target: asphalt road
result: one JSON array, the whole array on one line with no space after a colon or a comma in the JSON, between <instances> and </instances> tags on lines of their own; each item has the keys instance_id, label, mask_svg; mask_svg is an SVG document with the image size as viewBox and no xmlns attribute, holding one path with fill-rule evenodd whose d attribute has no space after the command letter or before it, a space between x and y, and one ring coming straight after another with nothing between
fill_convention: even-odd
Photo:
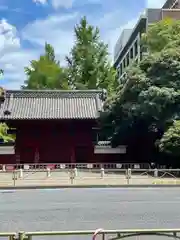
<instances>
[{"instance_id":1,"label":"asphalt road","mask_svg":"<svg viewBox=\"0 0 180 240\"><path fill-rule=\"evenodd\" d=\"M180 228L180 188L174 188L124 189L118 189L69 189L47 190L17 190L13 192L0 192L0 231L18 231L22 230L26 231L45 230L88 230L100 228L109 229L149 228ZM86 239L81 237L76 238L71 237L65 239Z\"/></svg>"}]
</instances>

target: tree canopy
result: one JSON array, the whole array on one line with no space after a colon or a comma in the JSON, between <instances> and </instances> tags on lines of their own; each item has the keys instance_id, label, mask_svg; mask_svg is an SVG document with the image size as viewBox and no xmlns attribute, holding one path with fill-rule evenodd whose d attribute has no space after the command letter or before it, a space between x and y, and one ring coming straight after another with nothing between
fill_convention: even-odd
<instances>
[{"instance_id":1,"label":"tree canopy","mask_svg":"<svg viewBox=\"0 0 180 240\"><path fill-rule=\"evenodd\" d=\"M66 57L68 73L68 81L72 84L73 88L78 89L106 89L111 93L117 86L116 72L115 71L110 63L108 51L108 45L103 43L100 39L100 33L98 28L88 24L88 23L85 17L83 17L78 25L76 25L74 29L75 37L75 42L69 56Z\"/></svg>"},{"instance_id":2,"label":"tree canopy","mask_svg":"<svg viewBox=\"0 0 180 240\"><path fill-rule=\"evenodd\" d=\"M179 33L176 29L180 29L180 21L171 21L164 21L152 25L143 40L146 45L149 54L139 63L135 63L128 69L123 81L125 84L120 85L115 97L108 100L105 106L106 114L103 114L102 122L106 125L110 127L109 137L111 138L113 144L117 145L121 143L132 143L133 139L141 145L148 137L153 148L158 145L162 152L165 148L162 138L163 139L168 137L175 120L180 120L180 48L178 44L171 45L173 44L169 42L172 40L177 44ZM169 137L169 142L173 139ZM160 145L157 144L160 139ZM180 127L176 124L176 128ZM157 31L160 27L160 32ZM167 41L162 39L167 38ZM159 44L162 42L161 47ZM180 149L178 149L179 152L180 156Z\"/></svg>"},{"instance_id":3,"label":"tree canopy","mask_svg":"<svg viewBox=\"0 0 180 240\"><path fill-rule=\"evenodd\" d=\"M15 138L15 136L11 134L8 134L7 132L9 128L7 125L8 124L2 123L0 123L0 139L3 139L5 143L10 142L14 142Z\"/></svg>"},{"instance_id":4,"label":"tree canopy","mask_svg":"<svg viewBox=\"0 0 180 240\"><path fill-rule=\"evenodd\" d=\"M180 148L180 120L176 120L163 135L159 142L159 145L160 151L164 152L171 156L175 156L179 157L180 153L179 154Z\"/></svg>"},{"instance_id":5,"label":"tree canopy","mask_svg":"<svg viewBox=\"0 0 180 240\"><path fill-rule=\"evenodd\" d=\"M24 86L22 86L22 88L27 89L67 89L69 88L68 83L66 78L65 69L63 69L60 65L59 61L56 60L54 49L51 45L46 43L45 46L45 52L43 56L42 54L38 60L32 60L30 64L30 66L25 68L25 72L27 77L27 79Z\"/></svg>"},{"instance_id":6,"label":"tree canopy","mask_svg":"<svg viewBox=\"0 0 180 240\"><path fill-rule=\"evenodd\" d=\"M180 43L180 20L174 20L170 18L167 18L163 20L153 24L149 26L148 31L142 35L142 39L141 41L143 46L148 48L148 50L150 53L154 53L161 52L163 49L168 48L173 48L177 46L178 47Z\"/></svg>"}]
</instances>

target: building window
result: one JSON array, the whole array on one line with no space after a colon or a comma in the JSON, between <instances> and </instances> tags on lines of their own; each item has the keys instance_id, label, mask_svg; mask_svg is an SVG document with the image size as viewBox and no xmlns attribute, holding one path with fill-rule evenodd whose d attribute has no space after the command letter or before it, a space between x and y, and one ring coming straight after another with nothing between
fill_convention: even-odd
<instances>
[{"instance_id":1,"label":"building window","mask_svg":"<svg viewBox=\"0 0 180 240\"><path fill-rule=\"evenodd\" d=\"M122 74L124 69L123 62L121 62L122 72Z\"/></svg>"},{"instance_id":2,"label":"building window","mask_svg":"<svg viewBox=\"0 0 180 240\"><path fill-rule=\"evenodd\" d=\"M139 55L138 54L138 42L137 39L134 45L135 51L135 56Z\"/></svg>"},{"instance_id":3,"label":"building window","mask_svg":"<svg viewBox=\"0 0 180 240\"><path fill-rule=\"evenodd\" d=\"M173 9L178 9L179 7L179 1L177 1L173 7Z\"/></svg>"},{"instance_id":4,"label":"building window","mask_svg":"<svg viewBox=\"0 0 180 240\"><path fill-rule=\"evenodd\" d=\"M130 58L129 60L130 55L129 57L130 54L128 52L126 56L127 62L127 66L129 66L130 60L129 62Z\"/></svg>"},{"instance_id":5,"label":"building window","mask_svg":"<svg viewBox=\"0 0 180 240\"><path fill-rule=\"evenodd\" d=\"M115 69L117 70L117 75L119 78L119 68Z\"/></svg>"},{"instance_id":6,"label":"building window","mask_svg":"<svg viewBox=\"0 0 180 240\"><path fill-rule=\"evenodd\" d=\"M120 67L120 76L121 76L123 72L123 67L121 62Z\"/></svg>"},{"instance_id":7,"label":"building window","mask_svg":"<svg viewBox=\"0 0 180 240\"><path fill-rule=\"evenodd\" d=\"M120 73L120 67L118 65L117 70L117 75L119 79Z\"/></svg>"},{"instance_id":8,"label":"building window","mask_svg":"<svg viewBox=\"0 0 180 240\"><path fill-rule=\"evenodd\" d=\"M126 68L126 62L124 58L123 63L123 68Z\"/></svg>"},{"instance_id":9,"label":"building window","mask_svg":"<svg viewBox=\"0 0 180 240\"><path fill-rule=\"evenodd\" d=\"M140 62L143 58L143 52L141 48L140 55Z\"/></svg>"},{"instance_id":10,"label":"building window","mask_svg":"<svg viewBox=\"0 0 180 240\"><path fill-rule=\"evenodd\" d=\"M133 59L133 46L130 50L130 59Z\"/></svg>"}]
</instances>

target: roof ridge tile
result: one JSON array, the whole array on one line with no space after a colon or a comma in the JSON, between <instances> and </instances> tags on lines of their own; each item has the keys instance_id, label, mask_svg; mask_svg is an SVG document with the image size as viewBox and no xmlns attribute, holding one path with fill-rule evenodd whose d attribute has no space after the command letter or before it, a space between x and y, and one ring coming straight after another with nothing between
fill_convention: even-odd
<instances>
[{"instance_id":1,"label":"roof ridge tile","mask_svg":"<svg viewBox=\"0 0 180 240\"><path fill-rule=\"evenodd\" d=\"M14 97L18 98L18 97L39 98L50 97L54 98L79 97L95 97L98 95L102 95L104 91L100 90L7 90L6 93L6 97L10 97L10 96L12 93Z\"/></svg>"}]
</instances>

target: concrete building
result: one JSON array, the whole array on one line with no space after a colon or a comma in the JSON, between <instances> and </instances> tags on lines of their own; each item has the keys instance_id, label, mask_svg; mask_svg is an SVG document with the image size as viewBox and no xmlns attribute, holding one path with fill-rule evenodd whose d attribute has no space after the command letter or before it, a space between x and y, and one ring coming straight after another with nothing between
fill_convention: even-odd
<instances>
[{"instance_id":1,"label":"concrete building","mask_svg":"<svg viewBox=\"0 0 180 240\"><path fill-rule=\"evenodd\" d=\"M126 69L132 61L132 60L139 61L142 59L143 55L143 50L140 46L141 35L147 31L149 25L155 22L161 21L162 20L167 17L175 19L180 20L180 0L167 0L163 6L162 8L157 9L153 9L151 8L145 9L144 13L141 15L137 23L133 29L124 29L119 38L115 46L114 51L114 65L118 72L118 77L120 81L122 77L125 73Z\"/></svg>"}]
</instances>

